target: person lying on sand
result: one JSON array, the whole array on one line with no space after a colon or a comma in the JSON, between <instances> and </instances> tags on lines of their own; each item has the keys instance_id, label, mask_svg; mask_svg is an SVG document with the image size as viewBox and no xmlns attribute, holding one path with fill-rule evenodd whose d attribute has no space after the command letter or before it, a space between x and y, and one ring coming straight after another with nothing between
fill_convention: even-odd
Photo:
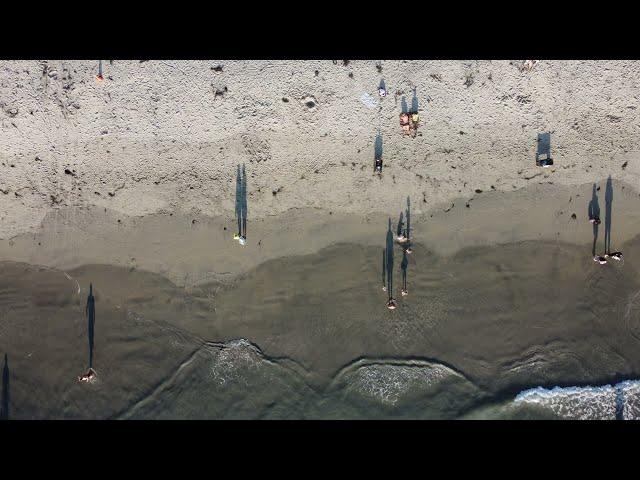
<instances>
[{"instance_id":1,"label":"person lying on sand","mask_svg":"<svg viewBox=\"0 0 640 480\"><path fill-rule=\"evenodd\" d=\"M594 261L597 262L602 265L607 263L607 259L606 261L605 257L596 255L595 257L594 255Z\"/></svg>"},{"instance_id":2,"label":"person lying on sand","mask_svg":"<svg viewBox=\"0 0 640 480\"><path fill-rule=\"evenodd\" d=\"M621 261L623 258L623 256L621 252L612 252L614 253L605 254L605 258L612 258L618 261Z\"/></svg>"},{"instance_id":3,"label":"person lying on sand","mask_svg":"<svg viewBox=\"0 0 640 480\"><path fill-rule=\"evenodd\" d=\"M95 378L97 374L93 368L89 368L87 372L83 375L79 377L78 376L78 381L83 382L92 382Z\"/></svg>"},{"instance_id":4,"label":"person lying on sand","mask_svg":"<svg viewBox=\"0 0 640 480\"><path fill-rule=\"evenodd\" d=\"M388 309L393 310L397 307L397 303L396 302L393 298L388 301L387 306Z\"/></svg>"},{"instance_id":5,"label":"person lying on sand","mask_svg":"<svg viewBox=\"0 0 640 480\"><path fill-rule=\"evenodd\" d=\"M405 134L409 134L411 130L411 125L409 115L406 113L402 113L400 116L400 124Z\"/></svg>"}]
</instances>

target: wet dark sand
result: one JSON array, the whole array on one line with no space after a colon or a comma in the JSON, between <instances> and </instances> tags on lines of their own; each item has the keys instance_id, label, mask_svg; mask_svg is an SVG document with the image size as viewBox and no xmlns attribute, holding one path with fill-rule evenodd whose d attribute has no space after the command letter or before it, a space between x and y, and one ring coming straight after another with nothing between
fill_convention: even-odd
<instances>
[{"instance_id":1,"label":"wet dark sand","mask_svg":"<svg viewBox=\"0 0 640 480\"><path fill-rule=\"evenodd\" d=\"M626 263L595 264L590 257L591 244L579 246L557 242L533 242L463 249L451 257L440 257L417 244L410 259L408 278L409 297L400 297L399 248L396 257L394 289L400 307L392 313L385 308L386 294L381 290L380 249L349 244L336 245L314 254L268 261L230 283L181 289L160 275L121 267L88 265L66 272L9 262L0 264L0 347L8 354L11 376L11 418L430 418L457 417L479 405L501 401L523 389L540 385L576 385L640 376L640 280L634 260L640 253L639 237L622 246ZM95 363L99 381L91 385L77 383L76 377L88 366L87 323L82 315L90 281L96 297Z\"/></svg>"}]
</instances>

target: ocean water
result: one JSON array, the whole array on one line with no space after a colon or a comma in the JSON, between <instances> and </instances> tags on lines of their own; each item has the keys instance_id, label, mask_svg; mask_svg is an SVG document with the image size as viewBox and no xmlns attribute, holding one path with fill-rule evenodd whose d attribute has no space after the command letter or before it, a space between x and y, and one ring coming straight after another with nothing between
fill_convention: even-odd
<instances>
[{"instance_id":1,"label":"ocean water","mask_svg":"<svg viewBox=\"0 0 640 480\"><path fill-rule=\"evenodd\" d=\"M636 239L624 246L625 262L599 266L591 260L589 249L558 242L532 242L465 249L450 257L439 257L422 245L416 245L408 266L408 297L400 296L399 254L394 269L394 294L400 306L393 312L385 308L387 294L381 290L380 249L351 244L335 245L316 254L272 260L229 282L181 288L155 273L104 265L86 265L68 272L9 261L0 264L0 353L6 353L11 386L6 403L9 418L226 419L504 418L636 419L640 406L640 348L640 278L633 262L640 243ZM95 383L79 383L76 378L87 369L89 342L84 310L90 282L96 301L94 352Z\"/></svg>"}]
</instances>

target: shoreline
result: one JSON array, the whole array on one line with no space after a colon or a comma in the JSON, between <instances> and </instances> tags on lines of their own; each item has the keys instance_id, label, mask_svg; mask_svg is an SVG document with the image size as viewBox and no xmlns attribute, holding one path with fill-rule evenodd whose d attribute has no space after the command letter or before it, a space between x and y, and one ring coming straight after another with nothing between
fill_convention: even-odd
<instances>
[{"instance_id":1,"label":"shoreline","mask_svg":"<svg viewBox=\"0 0 640 480\"><path fill-rule=\"evenodd\" d=\"M293 209L283 214L249 221L247 246L241 248L232 237L237 225L232 217L181 216L172 214L126 217L96 208L59 210L49 215L36 233L26 234L0 241L0 261L16 261L68 270L87 264L113 265L159 273L179 286L192 287L212 281L229 281L267 261L283 257L311 254L335 244L352 243L367 246L383 245L389 216L384 214L347 215L320 209ZM466 247L506 244L530 240L550 240L584 246L592 240L592 226L587 221L587 207L592 195L592 183L572 188L555 185L539 184L511 192L488 191L438 206L424 213L416 206L421 200L412 198L412 238L440 256L451 256ZM640 194L633 186L613 180L612 225L612 244L622 244L640 232L640 213L636 208ZM601 188L597 194L603 218L605 210L605 178L596 183ZM406 198L398 202L396 212L406 209ZM598 245L602 245L605 230L602 226ZM393 230L397 222L397 214L391 218Z\"/></svg>"}]
</instances>

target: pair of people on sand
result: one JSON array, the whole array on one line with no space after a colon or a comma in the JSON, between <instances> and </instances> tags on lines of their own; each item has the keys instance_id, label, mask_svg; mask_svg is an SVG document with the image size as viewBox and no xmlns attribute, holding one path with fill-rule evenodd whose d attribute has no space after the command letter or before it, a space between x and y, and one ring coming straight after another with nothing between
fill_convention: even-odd
<instances>
[{"instance_id":1,"label":"pair of people on sand","mask_svg":"<svg viewBox=\"0 0 640 480\"><path fill-rule=\"evenodd\" d=\"M611 258L620 262L623 258L622 252L609 252L604 254L604 256L599 255L595 255L593 259L596 263L603 265L607 263L607 259ZM601 221L598 215L590 216L589 221L595 227L601 224Z\"/></svg>"}]
</instances>

